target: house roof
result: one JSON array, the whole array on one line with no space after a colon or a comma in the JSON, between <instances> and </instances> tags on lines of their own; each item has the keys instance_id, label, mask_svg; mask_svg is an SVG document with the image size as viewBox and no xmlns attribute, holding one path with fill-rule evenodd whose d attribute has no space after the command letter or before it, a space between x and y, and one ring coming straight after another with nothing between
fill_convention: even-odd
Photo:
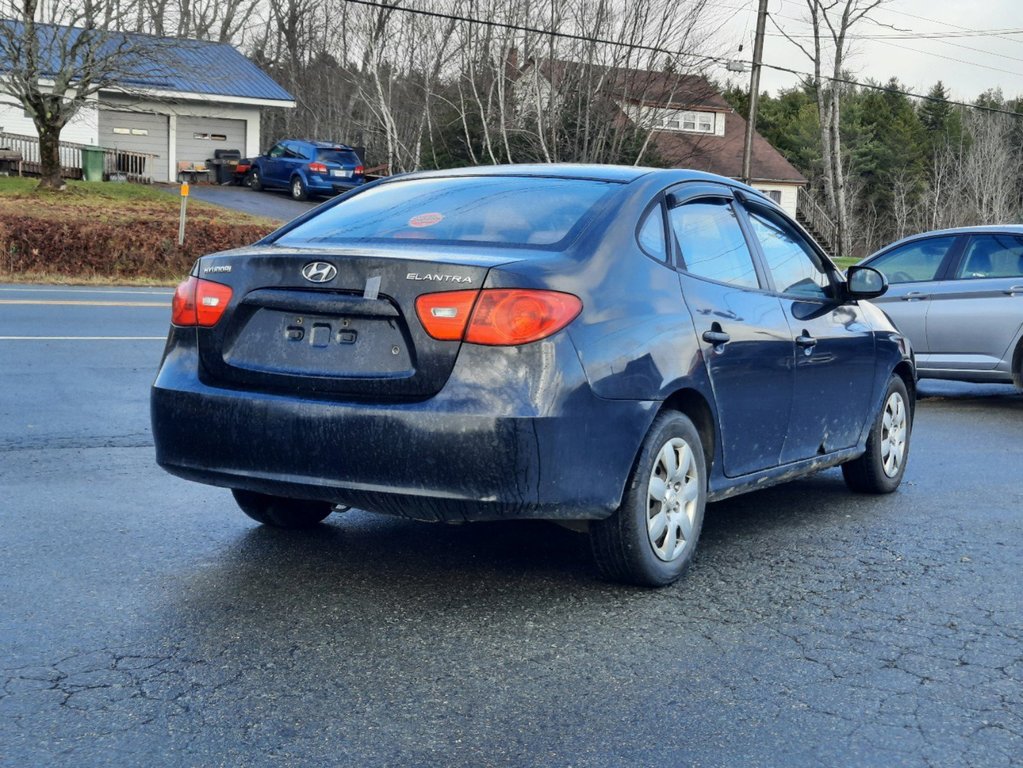
<instances>
[{"instance_id":1,"label":"house roof","mask_svg":"<svg viewBox=\"0 0 1023 768\"><path fill-rule=\"evenodd\" d=\"M674 167L683 167L701 170L732 178L741 178L746 126L746 119L733 111L726 116L724 136L673 131L654 131L652 140L662 161ZM762 182L773 181L802 184L806 184L807 180L778 150L758 133L754 131L751 164L751 178Z\"/></svg>"},{"instance_id":2,"label":"house roof","mask_svg":"<svg viewBox=\"0 0 1023 768\"><path fill-rule=\"evenodd\" d=\"M530 62L540 68L541 74L556 87L562 84L584 83L593 90L598 90L606 96L617 101L677 108L689 107L717 111L731 111L730 107L721 94L706 78L700 75L610 67L562 60L544 60Z\"/></svg>"},{"instance_id":3,"label":"house roof","mask_svg":"<svg viewBox=\"0 0 1023 768\"><path fill-rule=\"evenodd\" d=\"M294 102L294 97L230 44L187 39L168 38L134 33L100 32L97 45L99 56L114 62L109 75L104 78L111 89L139 90L170 93L182 98L192 94L275 102ZM52 25L37 25L39 49L44 60L41 69L44 77L53 75L62 68L61 51L70 49L86 30ZM13 67L2 61L3 53L0 49L0 69ZM2 23L14 25L19 22L7 21Z\"/></svg>"},{"instance_id":4,"label":"house roof","mask_svg":"<svg viewBox=\"0 0 1023 768\"><path fill-rule=\"evenodd\" d=\"M670 167L695 169L737 179L741 177L746 120L732 110L718 89L703 76L622 68L617 69L560 60L540 60L531 62L554 87L584 85L594 91L598 91L620 107L630 104L678 109L694 109L724 113L725 127L724 136L676 131L654 130L651 135L660 159ZM751 177L760 182L775 181L786 183L806 184L807 180L778 150L759 134L754 132ZM630 119L623 111L621 119Z\"/></svg>"}]
</instances>

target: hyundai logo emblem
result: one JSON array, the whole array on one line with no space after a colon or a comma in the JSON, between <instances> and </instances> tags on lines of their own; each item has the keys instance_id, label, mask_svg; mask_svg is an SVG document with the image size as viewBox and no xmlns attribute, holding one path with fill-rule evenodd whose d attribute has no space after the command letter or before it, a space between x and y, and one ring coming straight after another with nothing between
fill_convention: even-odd
<instances>
[{"instance_id":1,"label":"hyundai logo emblem","mask_svg":"<svg viewBox=\"0 0 1023 768\"><path fill-rule=\"evenodd\" d=\"M330 281L337 275L337 271L336 267L329 263L317 261L309 263L303 267L302 272L303 277L308 280L315 283L324 283Z\"/></svg>"}]
</instances>

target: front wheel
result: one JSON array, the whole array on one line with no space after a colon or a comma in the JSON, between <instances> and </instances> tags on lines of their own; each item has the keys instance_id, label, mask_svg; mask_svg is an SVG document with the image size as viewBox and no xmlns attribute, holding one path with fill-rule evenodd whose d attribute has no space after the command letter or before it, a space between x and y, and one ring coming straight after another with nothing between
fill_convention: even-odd
<instances>
[{"instance_id":1,"label":"front wheel","mask_svg":"<svg viewBox=\"0 0 1023 768\"><path fill-rule=\"evenodd\" d=\"M678 412L664 412L656 418L641 448L621 505L609 518L591 523L590 530L592 550L598 568L606 578L644 586L657 587L673 583L685 572L692 560L702 525L706 500L707 473L701 438L691 420Z\"/></svg>"},{"instance_id":2,"label":"front wheel","mask_svg":"<svg viewBox=\"0 0 1023 768\"><path fill-rule=\"evenodd\" d=\"M906 385L898 375L893 375L889 382L881 410L872 428L866 444L866 452L860 457L842 465L843 477L848 487L855 492L881 494L894 492L901 483L908 458L911 430L911 407Z\"/></svg>"},{"instance_id":3,"label":"front wheel","mask_svg":"<svg viewBox=\"0 0 1023 768\"><path fill-rule=\"evenodd\" d=\"M260 523L274 527L289 529L309 528L317 524L327 517L335 508L330 502L320 502L274 496L240 489L232 489L235 500L244 513Z\"/></svg>"}]
</instances>

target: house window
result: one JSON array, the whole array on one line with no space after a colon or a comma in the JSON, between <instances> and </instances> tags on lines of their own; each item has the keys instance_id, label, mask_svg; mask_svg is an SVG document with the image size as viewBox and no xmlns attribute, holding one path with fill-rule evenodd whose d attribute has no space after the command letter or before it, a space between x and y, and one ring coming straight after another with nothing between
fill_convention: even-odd
<instances>
[{"instance_id":1,"label":"house window","mask_svg":"<svg viewBox=\"0 0 1023 768\"><path fill-rule=\"evenodd\" d=\"M702 112L666 109L653 109L652 114L652 127L664 130L675 130L700 133L713 133L715 124L715 114L710 112Z\"/></svg>"},{"instance_id":2,"label":"house window","mask_svg":"<svg viewBox=\"0 0 1023 768\"><path fill-rule=\"evenodd\" d=\"M770 199L774 202L780 205L782 200L782 194L780 190L767 190L761 189L757 191L759 191Z\"/></svg>"}]
</instances>

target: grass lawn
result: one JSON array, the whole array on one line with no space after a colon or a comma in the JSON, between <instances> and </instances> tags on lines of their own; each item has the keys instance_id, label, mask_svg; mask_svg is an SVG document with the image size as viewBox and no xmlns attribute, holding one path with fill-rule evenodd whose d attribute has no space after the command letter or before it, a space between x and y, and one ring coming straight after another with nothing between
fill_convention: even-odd
<instances>
[{"instance_id":1,"label":"grass lawn","mask_svg":"<svg viewBox=\"0 0 1023 768\"><path fill-rule=\"evenodd\" d=\"M0 282L51 282L101 284L175 284L199 255L252 243L281 224L277 220L249 215L193 199L188 201L185 246L177 246L180 199L152 186L127 183L70 181L64 192L39 191L37 179L0 176Z\"/></svg>"}]
</instances>

